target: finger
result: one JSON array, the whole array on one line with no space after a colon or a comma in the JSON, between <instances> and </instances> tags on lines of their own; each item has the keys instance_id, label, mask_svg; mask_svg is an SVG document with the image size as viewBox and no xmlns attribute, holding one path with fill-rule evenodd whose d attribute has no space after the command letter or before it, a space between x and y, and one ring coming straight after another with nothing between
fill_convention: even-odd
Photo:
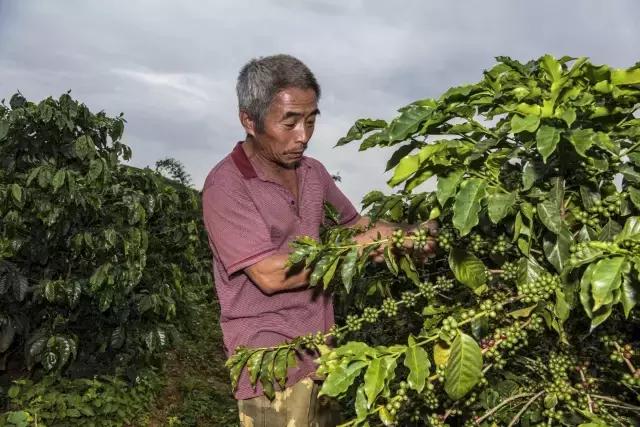
<instances>
[{"instance_id":1,"label":"finger","mask_svg":"<svg viewBox=\"0 0 640 427\"><path fill-rule=\"evenodd\" d=\"M431 236L437 236L439 231L439 223L435 220L429 220L424 222L420 225L422 229L423 228L426 228Z\"/></svg>"},{"instance_id":2,"label":"finger","mask_svg":"<svg viewBox=\"0 0 640 427\"><path fill-rule=\"evenodd\" d=\"M375 263L380 263L384 262L384 256L382 255L377 255L372 257L372 261Z\"/></svg>"},{"instance_id":3,"label":"finger","mask_svg":"<svg viewBox=\"0 0 640 427\"><path fill-rule=\"evenodd\" d=\"M438 247L436 239L430 238L427 241L427 242L423 248L423 251L428 254L435 254L437 250Z\"/></svg>"}]
</instances>

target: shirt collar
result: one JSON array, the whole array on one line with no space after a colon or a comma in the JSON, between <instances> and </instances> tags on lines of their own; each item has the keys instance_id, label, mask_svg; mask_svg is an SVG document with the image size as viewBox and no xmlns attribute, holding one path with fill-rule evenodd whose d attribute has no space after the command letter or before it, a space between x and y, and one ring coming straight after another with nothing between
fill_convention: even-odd
<instances>
[{"instance_id":1,"label":"shirt collar","mask_svg":"<svg viewBox=\"0 0 640 427\"><path fill-rule=\"evenodd\" d=\"M255 169L248 159L244 150L242 147L242 140L236 144L231 154L231 157L236 166L240 171L246 180L247 179L254 178L258 176Z\"/></svg>"}]
</instances>

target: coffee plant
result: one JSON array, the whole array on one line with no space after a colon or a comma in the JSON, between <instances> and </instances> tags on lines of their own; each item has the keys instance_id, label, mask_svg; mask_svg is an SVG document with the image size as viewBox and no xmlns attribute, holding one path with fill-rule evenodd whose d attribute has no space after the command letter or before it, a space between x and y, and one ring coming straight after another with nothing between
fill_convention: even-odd
<instances>
[{"instance_id":1,"label":"coffee plant","mask_svg":"<svg viewBox=\"0 0 640 427\"><path fill-rule=\"evenodd\" d=\"M269 348L239 348L228 361L233 385L244 368L268 397L285 384L288 369L296 363L297 353L318 352L318 374L325 377L321 393L344 401L349 419L344 425L520 426L543 425L630 426L640 419L639 319L636 307L640 285L640 128L640 64L625 70L591 64L586 58L554 58L548 55L525 64L502 56L478 83L451 88L438 99L422 99L402 108L392 121L359 119L337 145L360 141L360 150L376 147L397 147L386 165L393 173L388 185L402 188L394 195L371 191L362 202L370 218L418 225L432 218L440 223L437 255L426 263L418 261L419 248L432 239L420 227L400 225L395 233L362 245L352 240L356 230L336 228L327 229L321 242L302 236L293 243L290 264L303 264L313 269L309 284L334 290L339 326ZM384 246L385 264L373 264L368 254ZM436 191L419 193L418 186L433 178Z\"/></svg>"},{"instance_id":2,"label":"coffee plant","mask_svg":"<svg viewBox=\"0 0 640 427\"><path fill-rule=\"evenodd\" d=\"M112 119L103 112L95 114L67 93L58 99L48 98L38 103L29 102L20 94L13 95L8 105L0 104L0 372L2 376L1 400L5 400L8 381L26 375L37 381L44 376L82 378L98 375L121 375L133 384L140 380L139 370L154 364L165 350L177 341L180 329L188 329L193 316L193 304L203 289L211 289L209 252L200 222L201 212L198 192L148 169L139 169L123 164L131 155L131 150L121 140L125 121L121 115ZM13 390L13 403L25 402L25 383ZM49 421L64 419L63 412L51 415Z\"/></svg>"}]
</instances>

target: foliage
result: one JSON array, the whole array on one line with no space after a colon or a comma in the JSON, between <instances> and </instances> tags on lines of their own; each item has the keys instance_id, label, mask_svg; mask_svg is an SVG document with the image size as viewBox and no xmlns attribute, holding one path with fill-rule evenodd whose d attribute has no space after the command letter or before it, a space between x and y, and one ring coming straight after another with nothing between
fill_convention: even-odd
<instances>
[{"instance_id":1,"label":"foliage","mask_svg":"<svg viewBox=\"0 0 640 427\"><path fill-rule=\"evenodd\" d=\"M271 348L239 348L228 362L234 383L245 365L253 382L260 381L268 396L285 381L287 368L296 364L295 352L310 349L320 352L318 373L327 376L321 392L348 402L352 418L346 425L552 425L617 426L630 425L639 418L638 315L636 308L640 267L640 122L636 112L640 104L640 68L620 69L593 65L586 59L544 57L524 64L502 56L478 83L451 88L438 99L424 99L403 107L392 121L359 119L337 146L361 139L360 149L397 146L386 167L393 172L388 185L403 187L397 194L369 193L362 202L371 218L418 223L436 217L441 224L438 255L424 265L401 249L406 238L419 247L429 242L424 231L407 234L402 230L364 246L353 242L354 229L330 229L321 243L303 236L294 243L289 263L312 267L311 285L335 290L342 326ZM372 266L366 254L384 244L386 264ZM416 192L418 186L433 177L436 191ZM333 349L324 343L330 337L338 342Z\"/></svg>"},{"instance_id":2,"label":"foliage","mask_svg":"<svg viewBox=\"0 0 640 427\"><path fill-rule=\"evenodd\" d=\"M154 371L148 370L142 371L131 386L123 380L108 376L90 379L62 379L49 376L35 384L29 380L18 380L9 390L9 395L20 411L11 411L0 418L0 426L18 426L37 425L45 427L62 426L121 426L126 423L137 423L138 416L147 408L161 385L160 378Z\"/></svg>"},{"instance_id":3,"label":"foliage","mask_svg":"<svg viewBox=\"0 0 640 427\"><path fill-rule=\"evenodd\" d=\"M185 170L184 165L178 160L174 158L169 157L164 159L158 160L155 165L156 165L156 171L168 177L177 181L181 184L185 186L191 186L192 182L191 177Z\"/></svg>"},{"instance_id":4,"label":"foliage","mask_svg":"<svg viewBox=\"0 0 640 427\"><path fill-rule=\"evenodd\" d=\"M37 380L46 375L80 378L103 374L126 375L131 381L139 376L138 370L156 362L164 351L178 341L180 329L191 328L194 318L193 308L198 287L211 289L210 258L201 219L200 198L197 192L147 169L138 169L122 164L132 153L120 140L125 126L122 115L112 119L103 112L95 114L65 93L57 100L48 98L37 104L26 101L20 94L15 94L8 105L0 105L0 370L4 371L3 381L28 375Z\"/></svg>"},{"instance_id":5,"label":"foliage","mask_svg":"<svg viewBox=\"0 0 640 427\"><path fill-rule=\"evenodd\" d=\"M228 383L228 373L224 366L223 338L219 326L219 307L217 301L211 299L212 289L207 289L208 299L204 294L198 299L199 303L194 309L197 313L197 319L188 334L184 334L181 345L168 353L165 372L166 385L156 400L150 412L148 425L191 426L235 426L238 421L237 405Z\"/></svg>"}]
</instances>

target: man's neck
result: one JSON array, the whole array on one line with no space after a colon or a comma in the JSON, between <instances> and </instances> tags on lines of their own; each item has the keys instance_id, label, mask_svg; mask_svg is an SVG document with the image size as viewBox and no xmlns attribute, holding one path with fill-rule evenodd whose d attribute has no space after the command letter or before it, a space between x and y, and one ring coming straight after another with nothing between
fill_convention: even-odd
<instances>
[{"instance_id":1,"label":"man's neck","mask_svg":"<svg viewBox=\"0 0 640 427\"><path fill-rule=\"evenodd\" d=\"M277 177L282 177L283 175L287 175L295 171L295 168L290 169L285 167L274 161L269 159L262 150L261 151L259 145L252 137L247 137L242 144L242 148L244 149L248 159L252 162L258 165L261 170L268 176Z\"/></svg>"}]
</instances>

